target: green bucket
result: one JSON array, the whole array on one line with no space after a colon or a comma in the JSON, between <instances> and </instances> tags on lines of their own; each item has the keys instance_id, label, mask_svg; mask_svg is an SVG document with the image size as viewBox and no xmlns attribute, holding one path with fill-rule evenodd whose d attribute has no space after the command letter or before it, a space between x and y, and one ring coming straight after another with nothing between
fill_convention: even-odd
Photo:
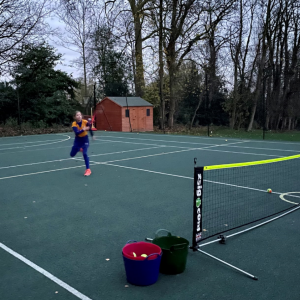
<instances>
[{"instance_id":1,"label":"green bucket","mask_svg":"<svg viewBox=\"0 0 300 300\"><path fill-rule=\"evenodd\" d=\"M160 266L160 272L164 274L177 274L181 273L185 270L187 258L189 242L185 239L181 237L176 236L172 236L170 232L164 229L160 229L155 233L155 237L152 242L161 248L163 253ZM159 231L167 231L167 236L158 236Z\"/></svg>"}]
</instances>

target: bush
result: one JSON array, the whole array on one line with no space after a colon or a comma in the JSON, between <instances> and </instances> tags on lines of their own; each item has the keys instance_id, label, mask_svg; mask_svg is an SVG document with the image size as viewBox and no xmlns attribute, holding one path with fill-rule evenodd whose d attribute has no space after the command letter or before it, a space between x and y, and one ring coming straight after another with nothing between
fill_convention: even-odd
<instances>
[{"instance_id":1,"label":"bush","mask_svg":"<svg viewBox=\"0 0 300 300\"><path fill-rule=\"evenodd\" d=\"M18 122L17 119L10 117L7 119L6 118L5 125L7 127L16 127L18 126Z\"/></svg>"}]
</instances>

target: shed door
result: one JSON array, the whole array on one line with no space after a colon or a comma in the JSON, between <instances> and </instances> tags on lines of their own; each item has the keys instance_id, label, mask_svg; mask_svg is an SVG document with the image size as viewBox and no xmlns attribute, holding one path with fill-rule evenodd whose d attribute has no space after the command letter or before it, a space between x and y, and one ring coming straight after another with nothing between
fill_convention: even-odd
<instances>
[{"instance_id":1,"label":"shed door","mask_svg":"<svg viewBox=\"0 0 300 300\"><path fill-rule=\"evenodd\" d=\"M138 123L139 127L140 132L141 131L145 131L146 125L146 117L145 108L139 108L138 111L139 112L138 115L139 125Z\"/></svg>"},{"instance_id":2,"label":"shed door","mask_svg":"<svg viewBox=\"0 0 300 300\"><path fill-rule=\"evenodd\" d=\"M130 119L131 123L132 131L137 131L138 129L138 123L137 114L137 110L136 108L132 108L131 110L130 108Z\"/></svg>"}]
</instances>

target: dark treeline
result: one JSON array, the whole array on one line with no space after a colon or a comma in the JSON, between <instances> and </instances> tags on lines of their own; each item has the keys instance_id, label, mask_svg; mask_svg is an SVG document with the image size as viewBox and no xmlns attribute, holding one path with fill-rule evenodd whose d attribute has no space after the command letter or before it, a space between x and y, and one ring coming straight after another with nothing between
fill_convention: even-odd
<instances>
[{"instance_id":1,"label":"dark treeline","mask_svg":"<svg viewBox=\"0 0 300 300\"><path fill-rule=\"evenodd\" d=\"M29 22L31 15L7 15L1 10L0 16L3 26L11 24L19 28L18 34L7 35L11 27L3 28L0 34L0 63L2 75L8 72L13 79L1 82L0 93L1 122L5 122L9 117L48 122L65 122L70 116L70 112L77 104L88 108L88 100L93 94L96 85L97 101L106 95L134 95L142 97L155 106L155 122L160 128L171 127L178 123L191 127L212 124L247 130L264 127L271 130L291 130L299 128L300 108L300 5L297 0L217 0L207 1L185 0L114 0L110 1L80 0L34 1L4 0L5 5L13 7L18 1L36 9L34 22ZM71 47L78 52L78 59L72 63L82 71L82 78L76 81L62 72L53 70L55 63L40 66L43 70L38 76L33 70L37 66L32 62L25 65L25 58L32 59L38 54L34 52L28 57L30 51L45 50L57 63L60 58L45 43L50 36L57 39L57 43L67 48ZM52 16L60 20L66 27L62 30L55 30L45 22L47 16ZM51 79L56 78L47 92L48 86L41 77L49 67L52 71ZM18 104L22 107L20 116L16 115Z\"/></svg>"}]
</instances>

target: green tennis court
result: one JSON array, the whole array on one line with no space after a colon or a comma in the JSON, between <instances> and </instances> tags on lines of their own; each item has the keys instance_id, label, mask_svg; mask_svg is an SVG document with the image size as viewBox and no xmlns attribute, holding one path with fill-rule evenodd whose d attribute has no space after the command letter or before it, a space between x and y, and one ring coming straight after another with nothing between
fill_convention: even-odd
<instances>
[{"instance_id":1,"label":"green tennis court","mask_svg":"<svg viewBox=\"0 0 300 300\"><path fill-rule=\"evenodd\" d=\"M83 158L79 153L73 160L69 155L73 140L73 134L61 134L0 138L0 229L0 261L1 271L0 294L2 300L33 299L49 300L54 299L186 299L193 297L204 299L299 299L300 249L299 231L300 225L300 210L254 230L229 239L226 245L215 243L202 247L208 252L257 276L260 280L254 281L198 252L189 251L186 271L178 275L169 276L160 274L158 282L151 286L141 287L127 284L121 250L128 240L142 241L147 237L153 237L157 229L164 228L191 241L193 224L193 174L195 156L199 166L219 165L272 159L300 154L300 143L246 140L148 134L105 132L97 132L95 141L90 142L89 154L92 173L90 177L83 177L85 168ZM206 184L208 190L217 190L225 195L230 193L230 183L263 191L270 187L275 193L262 195L267 201L273 201L278 207L290 205L279 197L283 193L293 193L285 195L286 200L299 203L300 188L291 190L299 180L293 172L279 172L280 183L277 187L269 186L268 177L260 167L253 171L252 181L245 182L241 173L223 180L227 185L221 191L211 183ZM259 191L242 189L240 197L251 202L254 210L260 200L256 196ZM243 217L240 208L236 210L223 209L224 215L230 215L233 220Z\"/></svg>"}]
</instances>

